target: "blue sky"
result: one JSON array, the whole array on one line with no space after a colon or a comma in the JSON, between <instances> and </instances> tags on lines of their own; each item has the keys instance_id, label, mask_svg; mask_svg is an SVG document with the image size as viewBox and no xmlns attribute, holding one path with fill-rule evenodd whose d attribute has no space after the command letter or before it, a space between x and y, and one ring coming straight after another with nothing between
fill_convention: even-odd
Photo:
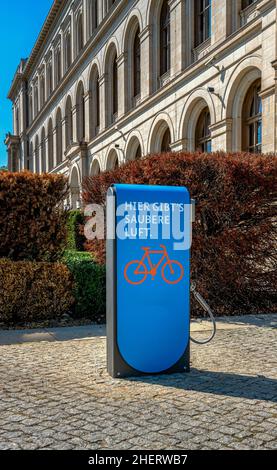
<instances>
[{"instance_id":1,"label":"blue sky","mask_svg":"<svg viewBox=\"0 0 277 470\"><path fill-rule=\"evenodd\" d=\"M12 131L12 124L11 103L6 98L16 69L19 63L21 58L27 58L30 53L52 3L52 0L14 0L12 1L2 1L1 6L0 35L0 55L1 59L0 74L0 166L6 164L7 159L6 152L6 148L3 142L8 131Z\"/></svg>"}]
</instances>

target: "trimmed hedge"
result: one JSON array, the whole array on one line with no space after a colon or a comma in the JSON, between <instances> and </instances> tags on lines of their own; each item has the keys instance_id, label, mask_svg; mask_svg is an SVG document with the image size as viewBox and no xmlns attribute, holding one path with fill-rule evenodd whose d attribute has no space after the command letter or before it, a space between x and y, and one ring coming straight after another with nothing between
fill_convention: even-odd
<instances>
[{"instance_id":1,"label":"trimmed hedge","mask_svg":"<svg viewBox=\"0 0 277 470\"><path fill-rule=\"evenodd\" d=\"M58 259L65 245L66 233L66 216L60 208L66 196L67 188L66 179L61 175L52 175L46 174L40 175L27 172L15 173L0 171L0 256L16 260L54 261Z\"/></svg>"},{"instance_id":2,"label":"trimmed hedge","mask_svg":"<svg viewBox=\"0 0 277 470\"><path fill-rule=\"evenodd\" d=\"M83 213L78 210L72 210L67 213L67 250L83 251L83 247L85 242L85 238L80 231L80 229L84 223L84 217Z\"/></svg>"},{"instance_id":3,"label":"trimmed hedge","mask_svg":"<svg viewBox=\"0 0 277 470\"><path fill-rule=\"evenodd\" d=\"M106 312L106 277L105 268L94 261L90 253L82 252L66 251L64 255L64 261L73 276L75 285L73 293L75 299L73 315L78 318L84 317L90 319L94 322L99 324L105 322Z\"/></svg>"},{"instance_id":4,"label":"trimmed hedge","mask_svg":"<svg viewBox=\"0 0 277 470\"><path fill-rule=\"evenodd\" d=\"M19 261L17 262L6 259L0 259L0 321L6 324L15 323L56 319L60 318L63 314L69 311L74 301L72 294L73 284L71 274L65 265L58 263Z\"/></svg>"},{"instance_id":5,"label":"trimmed hedge","mask_svg":"<svg viewBox=\"0 0 277 470\"><path fill-rule=\"evenodd\" d=\"M275 285L276 281L276 273L274 269L276 265L276 225L274 219L276 195L277 161L275 155L257 155L242 153L227 154L222 152L212 154L190 153L181 152L154 155L138 160L129 162L112 171L83 179L83 201L87 204L95 203L105 205L106 192L111 183L121 183L155 185L187 186L197 202L196 213L197 218L193 228L192 265L192 279L196 280L198 289L210 303L216 314L229 314L276 311ZM85 248L93 253L100 264L105 264L105 242L100 240L86 242ZM192 307L193 314L198 314L198 307L193 302Z\"/></svg>"}]
</instances>

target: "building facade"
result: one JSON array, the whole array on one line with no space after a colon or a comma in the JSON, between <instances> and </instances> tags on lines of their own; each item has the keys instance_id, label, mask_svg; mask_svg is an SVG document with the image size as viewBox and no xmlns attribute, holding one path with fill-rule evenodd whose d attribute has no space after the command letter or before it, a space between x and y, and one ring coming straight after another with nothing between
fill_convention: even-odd
<instances>
[{"instance_id":1,"label":"building facade","mask_svg":"<svg viewBox=\"0 0 277 470\"><path fill-rule=\"evenodd\" d=\"M60 172L69 177L71 191L69 204L74 207L79 204L82 177L113 168L123 162L154 152L188 150L221 151L277 152L277 53L276 0L55 0L47 17L29 58L20 62L8 96L13 104L13 133L7 135L8 165L11 171L30 170L36 172Z\"/></svg>"}]
</instances>

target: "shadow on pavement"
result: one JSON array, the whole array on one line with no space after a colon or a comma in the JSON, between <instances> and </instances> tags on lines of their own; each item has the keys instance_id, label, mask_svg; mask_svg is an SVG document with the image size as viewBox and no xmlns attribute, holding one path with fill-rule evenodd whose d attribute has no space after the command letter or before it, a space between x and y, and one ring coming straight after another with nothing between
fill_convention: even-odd
<instances>
[{"instance_id":1,"label":"shadow on pavement","mask_svg":"<svg viewBox=\"0 0 277 470\"><path fill-rule=\"evenodd\" d=\"M248 399L269 401L273 402L277 402L277 380L261 376L249 376L232 373L211 371L192 369L190 373L180 374L144 377L132 378L128 380L133 381L138 381L143 383L169 387L186 391L191 391L221 395L228 397L235 397Z\"/></svg>"}]
</instances>

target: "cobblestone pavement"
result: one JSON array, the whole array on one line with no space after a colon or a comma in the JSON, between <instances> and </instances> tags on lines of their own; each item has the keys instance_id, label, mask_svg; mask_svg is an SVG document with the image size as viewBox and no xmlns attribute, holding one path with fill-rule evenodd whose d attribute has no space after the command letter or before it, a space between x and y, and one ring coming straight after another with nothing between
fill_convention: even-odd
<instances>
[{"instance_id":1,"label":"cobblestone pavement","mask_svg":"<svg viewBox=\"0 0 277 470\"><path fill-rule=\"evenodd\" d=\"M277 449L277 383L276 332L269 321L264 324L246 324L227 329L220 329L213 343L203 347L192 346L192 370L190 374L181 374L170 376L160 376L131 380L112 380L105 371L105 337L96 337L91 339L60 342L27 343L18 345L0 346L0 449L175 449ZM277 321L277 315L268 317Z\"/></svg>"}]
</instances>

